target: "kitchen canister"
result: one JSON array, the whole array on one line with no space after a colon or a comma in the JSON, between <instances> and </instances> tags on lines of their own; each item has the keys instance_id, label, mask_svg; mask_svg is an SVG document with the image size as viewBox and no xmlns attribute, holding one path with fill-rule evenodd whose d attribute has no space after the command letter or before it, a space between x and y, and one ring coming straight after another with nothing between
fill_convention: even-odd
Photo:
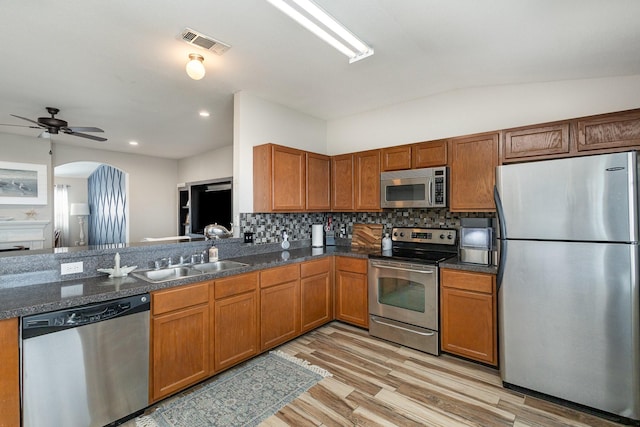
<instances>
[{"instance_id":1,"label":"kitchen canister","mask_svg":"<svg viewBox=\"0 0 640 427\"><path fill-rule=\"evenodd\" d=\"M312 247L323 247L324 245L324 232L323 225L321 224L313 224L312 227Z\"/></svg>"}]
</instances>

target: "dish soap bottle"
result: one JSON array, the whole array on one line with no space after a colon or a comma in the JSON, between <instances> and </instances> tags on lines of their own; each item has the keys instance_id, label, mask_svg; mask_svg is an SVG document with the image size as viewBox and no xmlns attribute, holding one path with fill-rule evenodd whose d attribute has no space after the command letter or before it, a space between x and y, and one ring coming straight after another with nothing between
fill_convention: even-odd
<instances>
[{"instance_id":1,"label":"dish soap bottle","mask_svg":"<svg viewBox=\"0 0 640 427\"><path fill-rule=\"evenodd\" d=\"M208 251L208 254L209 262L213 262L218 261L218 248L214 246L211 246Z\"/></svg>"},{"instance_id":2,"label":"dish soap bottle","mask_svg":"<svg viewBox=\"0 0 640 427\"><path fill-rule=\"evenodd\" d=\"M385 237L382 240L382 249L383 251L387 251L392 249L392 240L389 236L389 233L385 233Z\"/></svg>"},{"instance_id":3,"label":"dish soap bottle","mask_svg":"<svg viewBox=\"0 0 640 427\"><path fill-rule=\"evenodd\" d=\"M282 249L286 250L289 249L290 246L290 242L288 240L288 235L285 230L285 232L283 232L283 240L281 244Z\"/></svg>"}]
</instances>

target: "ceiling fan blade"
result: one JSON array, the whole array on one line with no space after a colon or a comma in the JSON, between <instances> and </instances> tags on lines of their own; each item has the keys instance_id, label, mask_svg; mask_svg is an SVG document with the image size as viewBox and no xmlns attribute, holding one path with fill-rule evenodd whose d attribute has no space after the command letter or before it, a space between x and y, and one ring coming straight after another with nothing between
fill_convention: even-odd
<instances>
[{"instance_id":1,"label":"ceiling fan blade","mask_svg":"<svg viewBox=\"0 0 640 427\"><path fill-rule=\"evenodd\" d=\"M0 126L8 126L19 127L30 128L37 129L41 129L41 126L31 126L25 125L7 124L1 124L0 122Z\"/></svg>"},{"instance_id":2,"label":"ceiling fan blade","mask_svg":"<svg viewBox=\"0 0 640 427\"><path fill-rule=\"evenodd\" d=\"M24 117L19 116L12 114L10 114L11 116L34 123L35 124L39 126L37 127L46 127L35 121Z\"/></svg>"},{"instance_id":3,"label":"ceiling fan blade","mask_svg":"<svg viewBox=\"0 0 640 427\"><path fill-rule=\"evenodd\" d=\"M99 137L91 135L73 131L69 128L64 128L66 129L61 129L63 133L84 138L102 142L107 140L107 138Z\"/></svg>"},{"instance_id":4,"label":"ceiling fan blade","mask_svg":"<svg viewBox=\"0 0 640 427\"><path fill-rule=\"evenodd\" d=\"M66 127L73 132L103 132L105 131L101 129L96 127L77 127L73 126L75 127Z\"/></svg>"}]
</instances>

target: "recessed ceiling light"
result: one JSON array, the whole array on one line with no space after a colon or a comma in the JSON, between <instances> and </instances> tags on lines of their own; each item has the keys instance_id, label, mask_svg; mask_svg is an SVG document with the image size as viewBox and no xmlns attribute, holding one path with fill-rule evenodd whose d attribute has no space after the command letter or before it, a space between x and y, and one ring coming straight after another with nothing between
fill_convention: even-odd
<instances>
[{"instance_id":1,"label":"recessed ceiling light","mask_svg":"<svg viewBox=\"0 0 640 427\"><path fill-rule=\"evenodd\" d=\"M129 145L136 146L140 144L136 141L131 141L130 140Z\"/></svg>"},{"instance_id":2,"label":"recessed ceiling light","mask_svg":"<svg viewBox=\"0 0 640 427\"><path fill-rule=\"evenodd\" d=\"M199 114L201 117L209 117L210 115L210 113L206 111L200 111Z\"/></svg>"}]
</instances>

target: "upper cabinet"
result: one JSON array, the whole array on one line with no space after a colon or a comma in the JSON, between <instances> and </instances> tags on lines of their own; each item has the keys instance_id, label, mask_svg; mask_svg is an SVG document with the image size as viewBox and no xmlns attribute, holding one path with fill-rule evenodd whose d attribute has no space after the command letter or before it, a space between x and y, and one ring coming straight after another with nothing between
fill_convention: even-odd
<instances>
[{"instance_id":1,"label":"upper cabinet","mask_svg":"<svg viewBox=\"0 0 640 427\"><path fill-rule=\"evenodd\" d=\"M532 157L537 157L569 153L569 144L570 126L568 122L561 122L557 123L540 126L533 126L507 130L503 132L503 161L516 160L520 160Z\"/></svg>"},{"instance_id":2,"label":"upper cabinet","mask_svg":"<svg viewBox=\"0 0 640 427\"><path fill-rule=\"evenodd\" d=\"M404 170L412 168L412 145L404 145L402 146L389 147L381 149L381 171L387 171Z\"/></svg>"},{"instance_id":3,"label":"upper cabinet","mask_svg":"<svg viewBox=\"0 0 640 427\"><path fill-rule=\"evenodd\" d=\"M331 157L331 209L334 211L349 211L354 209L354 165L353 167L354 158L353 154L345 154Z\"/></svg>"},{"instance_id":4,"label":"upper cabinet","mask_svg":"<svg viewBox=\"0 0 640 427\"><path fill-rule=\"evenodd\" d=\"M577 152L596 150L616 148L636 147L640 146L640 110L589 117L577 120Z\"/></svg>"},{"instance_id":5,"label":"upper cabinet","mask_svg":"<svg viewBox=\"0 0 640 427\"><path fill-rule=\"evenodd\" d=\"M254 174L253 178L254 210L258 212L288 212L311 211L326 211L330 209L330 157L297 149L271 144L267 144L254 147Z\"/></svg>"},{"instance_id":6,"label":"upper cabinet","mask_svg":"<svg viewBox=\"0 0 640 427\"><path fill-rule=\"evenodd\" d=\"M332 202L331 207L333 211L380 211L380 149L355 153L335 156L332 157L332 177L331 194Z\"/></svg>"},{"instance_id":7,"label":"upper cabinet","mask_svg":"<svg viewBox=\"0 0 640 427\"><path fill-rule=\"evenodd\" d=\"M431 141L414 144L412 146L412 168L416 169L421 168L443 166L447 166L448 156L448 145L447 140L439 140L435 141Z\"/></svg>"},{"instance_id":8,"label":"upper cabinet","mask_svg":"<svg viewBox=\"0 0 640 427\"><path fill-rule=\"evenodd\" d=\"M450 139L450 179L451 183L450 198L450 210L460 212L472 212L495 211L495 205L493 197L493 191L495 183L495 168L498 164L498 133L489 133L465 137Z\"/></svg>"}]
</instances>

